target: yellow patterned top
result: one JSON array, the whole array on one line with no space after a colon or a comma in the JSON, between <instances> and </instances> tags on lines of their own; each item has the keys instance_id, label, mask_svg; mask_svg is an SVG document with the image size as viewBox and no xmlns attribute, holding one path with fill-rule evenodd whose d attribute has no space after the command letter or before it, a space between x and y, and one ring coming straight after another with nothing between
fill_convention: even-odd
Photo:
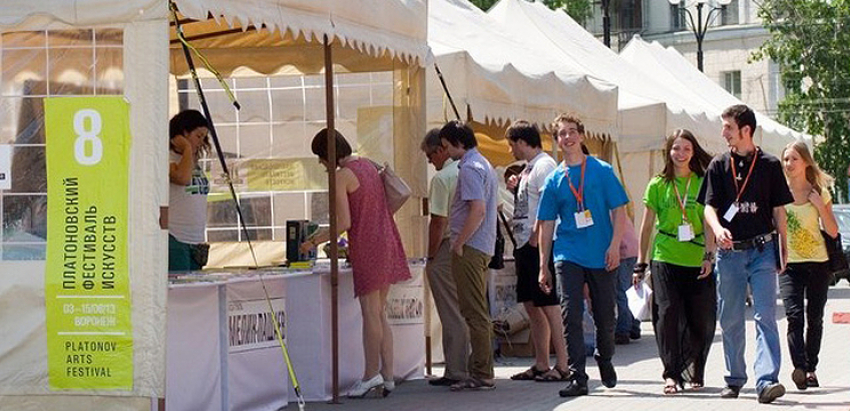
<instances>
[{"instance_id":1,"label":"yellow patterned top","mask_svg":"<svg viewBox=\"0 0 850 411\"><path fill-rule=\"evenodd\" d=\"M800 205L790 203L785 206L787 214L788 256L788 262L823 262L828 260L828 256L821 231L818 210L808 201L807 203ZM828 190L823 189L821 195L827 206L831 206L831 196Z\"/></svg>"}]
</instances>

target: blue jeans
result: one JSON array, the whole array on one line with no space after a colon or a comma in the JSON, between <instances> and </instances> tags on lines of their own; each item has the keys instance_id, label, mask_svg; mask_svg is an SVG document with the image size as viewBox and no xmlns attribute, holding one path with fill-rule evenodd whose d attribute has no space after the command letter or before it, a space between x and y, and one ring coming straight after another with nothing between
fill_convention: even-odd
<instances>
[{"instance_id":1,"label":"blue jeans","mask_svg":"<svg viewBox=\"0 0 850 411\"><path fill-rule=\"evenodd\" d=\"M756 390L760 393L767 385L777 382L780 368L781 355L778 330L775 316L777 293L777 258L775 251L776 242L772 241L765 244L762 249L756 248L738 251L728 250L719 250L716 265L718 301L718 319L721 327L726 371L725 381L728 386L742 386L747 382L746 365L744 357L746 340L745 319L745 303L748 283L753 293L754 320L756 327L756 354L754 366L754 372L756 379Z\"/></svg>"},{"instance_id":2,"label":"blue jeans","mask_svg":"<svg viewBox=\"0 0 850 411\"><path fill-rule=\"evenodd\" d=\"M617 306L617 320L615 332L616 335L628 335L640 333L640 322L635 320L628 306L628 300L626 296L626 292L632 285L633 269L638 257L620 259L620 264L617 270L618 283L616 300Z\"/></svg>"}]
</instances>

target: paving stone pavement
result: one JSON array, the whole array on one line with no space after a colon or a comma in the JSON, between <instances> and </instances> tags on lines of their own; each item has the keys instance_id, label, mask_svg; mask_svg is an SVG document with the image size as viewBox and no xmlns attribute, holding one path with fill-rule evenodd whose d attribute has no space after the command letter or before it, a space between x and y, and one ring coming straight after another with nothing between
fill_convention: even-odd
<instances>
[{"instance_id":1,"label":"paving stone pavement","mask_svg":"<svg viewBox=\"0 0 850 411\"><path fill-rule=\"evenodd\" d=\"M778 300L777 312L783 352L780 379L787 389L787 394L769 405L757 403L752 374L755 340L752 309L748 309L746 362L750 379L737 400L719 398L725 372L720 332L718 327L709 357L706 373L706 387L699 391L686 390L675 395L663 395L662 369L650 322L642 323L643 338L628 345L618 345L614 361L619 378L618 386L611 389L604 388L599 381L599 373L592 358L588 358L588 367L590 395L571 399L560 398L557 391L564 387L565 383L542 383L530 381L510 381L509 376L527 368L532 363L530 358L499 358L496 364L496 388L490 391L466 392L450 392L446 387L431 387L423 379L400 383L394 392L386 398L349 399L342 397L341 404L307 403L306 411L392 410L453 410L476 411L529 410L564 410L577 409L597 411L722 410L763 410L772 408L787 410L850 410L850 324L833 324L832 319L834 312L850 312L850 287L845 280L831 288L824 316L824 333L818 375L821 387L798 392L790 378L792 367L785 338L786 324L781 300ZM298 406L291 402L286 410L296 410ZM441 376L442 369L435 366L433 373Z\"/></svg>"}]
</instances>

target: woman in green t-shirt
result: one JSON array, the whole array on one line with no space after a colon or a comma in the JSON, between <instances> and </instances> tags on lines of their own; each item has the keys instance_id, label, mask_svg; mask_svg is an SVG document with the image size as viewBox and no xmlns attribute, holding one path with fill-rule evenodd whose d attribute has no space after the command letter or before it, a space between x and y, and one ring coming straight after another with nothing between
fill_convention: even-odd
<instances>
[{"instance_id":1,"label":"woman in green t-shirt","mask_svg":"<svg viewBox=\"0 0 850 411\"><path fill-rule=\"evenodd\" d=\"M828 255L821 229L834 238L838 233L838 226L832 211L831 196L827 188L832 184L832 178L821 171L813 159L805 143L795 142L785 147L782 159L787 181L795 201L785 206L787 216L788 260L787 268L779 277L780 293L784 303L788 325L787 334L788 345L793 365L792 379L799 390L820 386L815 373L823 330L823 316L831 274L828 268ZM804 334L804 326L807 322L808 328Z\"/></svg>"},{"instance_id":2,"label":"woman in green t-shirt","mask_svg":"<svg viewBox=\"0 0 850 411\"><path fill-rule=\"evenodd\" d=\"M652 320L660 357L664 368L662 376L665 380L664 394L676 394L687 380L693 390L703 387L705 364L714 335L716 316L716 296L714 276L710 276L715 247L713 232L704 228L703 206L696 201L711 156L704 151L690 131L679 128L667 139L664 171L649 182L643 199L645 206L642 222L638 262L635 266L634 283L639 286L647 267L647 259L651 257L651 283L653 291ZM653 232L652 255L648 253Z\"/></svg>"}]
</instances>

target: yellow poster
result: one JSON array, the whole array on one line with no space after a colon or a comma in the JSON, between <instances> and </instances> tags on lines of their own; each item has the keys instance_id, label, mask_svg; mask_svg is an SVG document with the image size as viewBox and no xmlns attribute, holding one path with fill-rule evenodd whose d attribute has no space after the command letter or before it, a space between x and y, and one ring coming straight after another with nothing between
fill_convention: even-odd
<instances>
[{"instance_id":1,"label":"yellow poster","mask_svg":"<svg viewBox=\"0 0 850 411\"><path fill-rule=\"evenodd\" d=\"M99 97L45 98L45 117L48 216L47 227L47 259L45 273L45 292L49 385L52 390L133 390L133 350L129 272L127 259L128 229L128 175L130 143L129 126L129 106L122 96Z\"/></svg>"}]
</instances>

